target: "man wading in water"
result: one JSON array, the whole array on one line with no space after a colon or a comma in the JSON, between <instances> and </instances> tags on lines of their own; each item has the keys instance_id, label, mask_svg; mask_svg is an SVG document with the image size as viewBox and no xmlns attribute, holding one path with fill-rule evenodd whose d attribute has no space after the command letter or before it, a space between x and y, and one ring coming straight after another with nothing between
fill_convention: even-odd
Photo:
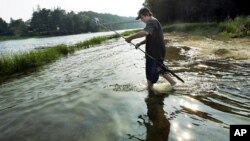
<instances>
[{"instance_id":1,"label":"man wading in water","mask_svg":"<svg viewBox=\"0 0 250 141\"><path fill-rule=\"evenodd\" d=\"M163 64L164 67L163 61L165 57L165 46L162 28L159 22L156 18L154 18L151 12L148 8L141 8L138 13L138 17L135 19L137 20L141 19L146 25L146 27L141 31L126 38L126 40L129 44L133 39L144 37L146 37L146 39L136 45L136 48L143 44L146 44L146 53L156 59L156 60L151 59L150 57L146 56L146 75L148 86L148 90L153 90L153 84L157 82L160 74L172 85L170 86L174 86L176 83L169 75L169 74L164 73L162 67L159 63Z\"/></svg>"}]
</instances>

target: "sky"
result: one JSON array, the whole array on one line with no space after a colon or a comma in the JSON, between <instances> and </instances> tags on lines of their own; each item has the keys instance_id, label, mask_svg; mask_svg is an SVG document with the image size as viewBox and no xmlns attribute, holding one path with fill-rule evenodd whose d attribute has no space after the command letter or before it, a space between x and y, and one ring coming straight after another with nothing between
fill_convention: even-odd
<instances>
[{"instance_id":1,"label":"sky","mask_svg":"<svg viewBox=\"0 0 250 141\"><path fill-rule=\"evenodd\" d=\"M10 18L17 19L22 19L25 21L31 18L32 16L33 11L37 9L38 5L42 8L52 9L55 8L59 7L64 10L68 12L72 11L76 12L85 11L92 11L100 13L108 13L117 15L122 16L129 16L136 17L137 15L138 10L142 7L142 5L145 0L0 0L0 17L6 21L6 22L10 22Z\"/></svg>"}]
</instances>

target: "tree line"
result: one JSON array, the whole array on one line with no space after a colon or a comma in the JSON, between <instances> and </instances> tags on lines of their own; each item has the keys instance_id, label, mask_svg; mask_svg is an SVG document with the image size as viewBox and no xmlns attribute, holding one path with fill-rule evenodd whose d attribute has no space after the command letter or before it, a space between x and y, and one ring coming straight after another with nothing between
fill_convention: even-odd
<instances>
[{"instance_id":1,"label":"tree line","mask_svg":"<svg viewBox=\"0 0 250 141\"><path fill-rule=\"evenodd\" d=\"M245 16L250 14L249 2L244 0L145 0L144 6L149 7L153 13L155 17L157 17L160 22L168 23L179 22L202 22L221 21L225 19L226 18L234 18L237 16Z\"/></svg>"},{"instance_id":2,"label":"tree line","mask_svg":"<svg viewBox=\"0 0 250 141\"><path fill-rule=\"evenodd\" d=\"M4 35L27 36L33 36L62 35L75 34L91 32L97 32L105 29L97 25L93 19L96 17L100 19L100 21L104 23L110 22L114 22L131 21L135 19L132 17L124 17L116 15L108 14L103 14L90 11L86 12L81 12L77 13L73 12L66 12L65 10L58 8L52 10L50 9L42 8L42 9L38 6L37 10L33 12L32 17L28 21L24 21L21 19L16 19L18 20L11 19L9 24L0 17L0 35ZM121 24L109 24L109 26L114 29L122 29L135 28L142 27L142 23L135 22L133 23L125 24L119 23Z\"/></svg>"}]
</instances>

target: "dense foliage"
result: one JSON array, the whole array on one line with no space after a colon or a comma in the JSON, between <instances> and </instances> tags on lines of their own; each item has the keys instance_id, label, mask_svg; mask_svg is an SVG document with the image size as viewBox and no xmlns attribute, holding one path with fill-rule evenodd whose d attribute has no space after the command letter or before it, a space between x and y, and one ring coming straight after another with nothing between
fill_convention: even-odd
<instances>
[{"instance_id":1,"label":"dense foliage","mask_svg":"<svg viewBox=\"0 0 250 141\"><path fill-rule=\"evenodd\" d=\"M226 18L230 18L234 19L237 16L246 16L250 14L250 10L249 6L248 1L242 0L145 0L145 1L144 5L150 8L152 11L155 17L157 17L161 22L166 23L170 23L178 21L179 22L202 22L221 21L225 19Z\"/></svg>"}]
</instances>

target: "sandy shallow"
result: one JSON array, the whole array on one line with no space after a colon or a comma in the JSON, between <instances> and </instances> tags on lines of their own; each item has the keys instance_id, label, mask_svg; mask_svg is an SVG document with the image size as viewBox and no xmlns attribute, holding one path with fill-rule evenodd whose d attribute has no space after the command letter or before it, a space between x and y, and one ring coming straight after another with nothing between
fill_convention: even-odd
<instances>
[{"instance_id":1,"label":"sandy shallow","mask_svg":"<svg viewBox=\"0 0 250 141\"><path fill-rule=\"evenodd\" d=\"M250 59L250 39L249 37L241 38L228 38L226 39L209 37L193 35L181 34L175 34L177 33L172 34L166 33L164 36L165 40L171 45L172 42L174 46L184 46L189 47L195 50L193 53L193 57L201 59L214 59L218 58L225 59L234 59L241 60Z\"/></svg>"}]
</instances>

